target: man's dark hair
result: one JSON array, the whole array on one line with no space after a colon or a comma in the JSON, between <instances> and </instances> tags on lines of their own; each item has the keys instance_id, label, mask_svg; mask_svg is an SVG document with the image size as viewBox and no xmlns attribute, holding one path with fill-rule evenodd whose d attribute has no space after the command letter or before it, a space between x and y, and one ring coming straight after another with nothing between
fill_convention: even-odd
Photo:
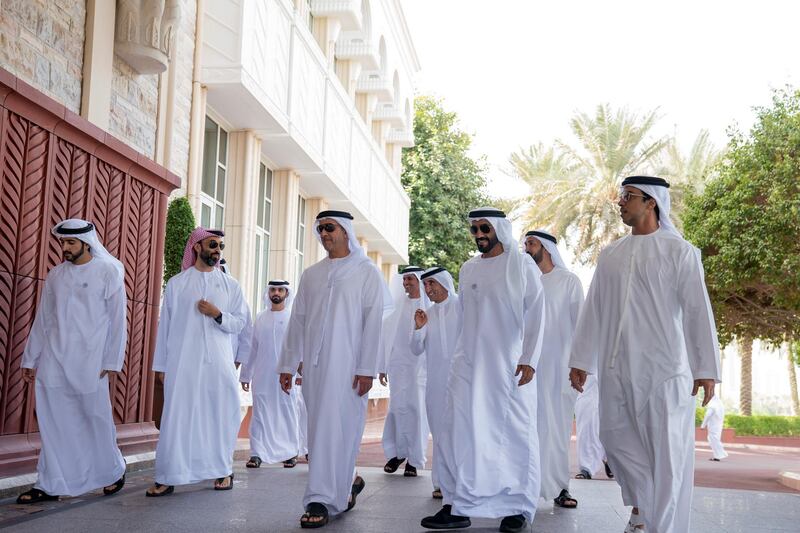
<instances>
[{"instance_id":1,"label":"man's dark hair","mask_svg":"<svg viewBox=\"0 0 800 533\"><path fill-rule=\"evenodd\" d=\"M641 191L643 195L643 201L647 201L654 198L652 196L643 191ZM655 209L655 213L657 217L657 220L660 220L660 211L657 203L656 201Z\"/></svg>"}]
</instances>

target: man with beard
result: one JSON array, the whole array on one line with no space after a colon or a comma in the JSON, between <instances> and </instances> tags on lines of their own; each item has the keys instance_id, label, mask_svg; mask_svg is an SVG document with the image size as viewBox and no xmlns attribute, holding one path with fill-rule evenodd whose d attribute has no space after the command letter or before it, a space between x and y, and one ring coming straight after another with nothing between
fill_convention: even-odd
<instances>
[{"instance_id":1,"label":"man with beard","mask_svg":"<svg viewBox=\"0 0 800 533\"><path fill-rule=\"evenodd\" d=\"M407 458L404 477L417 477L417 468L424 469L429 429L424 404L426 373L424 358L412 353L410 343L414 328L414 318L416 310L424 310L428 305L427 297L421 294L420 279L423 269L416 266L408 266L401 271L404 294L396 296L394 310L384 324L385 361L381 368L380 379L382 384L386 385L387 371L390 378L390 403L384 426L382 441L385 457L389 460L384 467L385 473L394 473Z\"/></svg>"},{"instance_id":2,"label":"man with beard","mask_svg":"<svg viewBox=\"0 0 800 533\"><path fill-rule=\"evenodd\" d=\"M537 414L541 470L541 498L553 501L559 507L576 508L578 503L569 493L569 452L576 393L569 385L569 351L575 327L584 298L582 286L578 277L568 270L558 250L556 237L542 230L534 230L526 233L524 244L525 250L534 260L542 274L541 281L544 288L547 330L544 336L542 354L537 368L538 404Z\"/></svg>"},{"instance_id":3,"label":"man with beard","mask_svg":"<svg viewBox=\"0 0 800 533\"><path fill-rule=\"evenodd\" d=\"M704 405L711 399L720 376L719 349L699 251L682 237L669 219L670 201L667 182L659 177L633 176L623 180L618 203L623 223L631 227L632 232L609 245L601 252L587 298L578 322L570 356L570 378L574 387L581 392L588 374L597 374L600 388L600 437L615 475L621 487L624 504L634 506L626 532L645 530L651 533L689 532L694 468L694 432L695 395L702 386L705 394Z\"/></svg>"},{"instance_id":4,"label":"man with beard","mask_svg":"<svg viewBox=\"0 0 800 533\"><path fill-rule=\"evenodd\" d=\"M459 297L463 311L463 325L453 360L448 389L445 436L448 448L441 478L444 506L436 515L424 518L420 525L430 529L454 529L468 527L471 523L469 517L502 518L500 532L521 532L533 518L539 494L539 457L536 412L536 382L532 379L541 352L545 316L544 293L540 279L541 275L530 256L521 252L504 212L491 208L482 208L469 213L470 228L480 253L461 266Z\"/></svg>"},{"instance_id":5,"label":"man with beard","mask_svg":"<svg viewBox=\"0 0 800 533\"><path fill-rule=\"evenodd\" d=\"M22 379L29 384L35 381L36 412L42 443L37 468L38 478L32 489L20 495L16 503L25 504L58 499L59 495L76 496L101 487L107 496L117 492L124 486L126 466L117 444L109 392L108 376L120 371L124 361L126 341L126 299L123 265L107 252L100 242L92 223L71 218L56 225L50 233L60 241L64 262L52 268L46 278L36 315L22 358Z\"/></svg>"},{"instance_id":6,"label":"man with beard","mask_svg":"<svg viewBox=\"0 0 800 533\"><path fill-rule=\"evenodd\" d=\"M358 243L353 225L353 215L342 211L323 211L317 215L313 229L328 256L303 272L292 311L278 368L282 389L289 395L299 363L303 362L303 394L307 410L309 466L308 482L303 501L305 511L300 522L302 528L318 528L327 525L330 516L352 509L366 482L355 473L355 463L365 424L367 399L377 369L384 308L391 303L381 274Z\"/></svg>"},{"instance_id":7,"label":"man with beard","mask_svg":"<svg viewBox=\"0 0 800 533\"><path fill-rule=\"evenodd\" d=\"M233 454L240 422L238 384L230 337L239 333L246 323L248 311L239 285L233 278L225 274L217 267L224 244L221 236L199 227L191 233L185 249L181 273L170 279L165 287L154 356L153 371L164 373L164 405L159 438L156 451L155 484L146 491L147 496L158 497L172 493L175 485L188 484L215 478L214 490L229 490L233 488Z\"/></svg>"},{"instance_id":8,"label":"man with beard","mask_svg":"<svg viewBox=\"0 0 800 533\"><path fill-rule=\"evenodd\" d=\"M445 409L448 380L455 346L461 331L462 319L462 311L454 286L452 277L444 268L435 267L425 271L421 277L426 294L434 304L426 310L418 309L414 315L415 329L411 342L411 351L416 355L425 354L427 365L427 374L425 399L426 411L433 439L433 455L431 475L433 486L433 498L442 499L440 480L443 460L442 455L448 451L443 445L443 434L445 426Z\"/></svg>"},{"instance_id":9,"label":"man with beard","mask_svg":"<svg viewBox=\"0 0 800 533\"><path fill-rule=\"evenodd\" d=\"M253 412L250 424L250 438L251 456L246 466L250 468L259 468L262 462L272 463L283 462L285 468L294 468L299 449L296 393L293 389L291 396L283 393L275 376L285 331L289 320L291 305L287 300L290 290L288 281L283 280L269 281L265 296L265 306L270 305L256 317L249 360L242 365L240 377L243 390L250 391L252 381Z\"/></svg>"}]
</instances>

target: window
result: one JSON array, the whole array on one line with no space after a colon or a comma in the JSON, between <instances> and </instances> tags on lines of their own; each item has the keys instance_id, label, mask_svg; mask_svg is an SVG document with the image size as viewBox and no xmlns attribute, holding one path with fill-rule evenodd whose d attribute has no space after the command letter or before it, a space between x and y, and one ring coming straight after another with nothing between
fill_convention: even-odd
<instances>
[{"instance_id":1,"label":"window","mask_svg":"<svg viewBox=\"0 0 800 533\"><path fill-rule=\"evenodd\" d=\"M297 236L296 240L297 262L296 268L295 283L299 283L300 276L304 268L304 249L306 230L305 220L306 212L306 199L301 196L298 196L298 207L297 211L298 215L297 224Z\"/></svg>"},{"instance_id":2,"label":"window","mask_svg":"<svg viewBox=\"0 0 800 533\"><path fill-rule=\"evenodd\" d=\"M257 213L255 237L255 261L253 291L253 307L257 313L263 310L262 295L268 281L269 271L269 255L271 231L271 217L273 182L273 171L261 162L259 170L257 205Z\"/></svg>"},{"instance_id":3,"label":"window","mask_svg":"<svg viewBox=\"0 0 800 533\"><path fill-rule=\"evenodd\" d=\"M227 132L210 118L206 116L204 140L203 169L201 188L201 227L223 229L224 223L225 194L227 161Z\"/></svg>"}]
</instances>

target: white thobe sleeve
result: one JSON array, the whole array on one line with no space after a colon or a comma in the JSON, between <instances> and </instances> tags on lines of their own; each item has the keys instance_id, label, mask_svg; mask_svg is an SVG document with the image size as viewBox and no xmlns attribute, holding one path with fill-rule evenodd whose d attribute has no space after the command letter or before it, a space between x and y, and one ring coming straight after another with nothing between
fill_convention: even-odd
<instances>
[{"instance_id":1,"label":"white thobe sleeve","mask_svg":"<svg viewBox=\"0 0 800 533\"><path fill-rule=\"evenodd\" d=\"M306 303L304 285L304 280L305 274L300 279L296 296L292 306L289 322L286 330L276 372L279 373L287 373L293 375L297 372L298 366L303 359L305 331L306 325Z\"/></svg>"},{"instance_id":2,"label":"white thobe sleeve","mask_svg":"<svg viewBox=\"0 0 800 533\"><path fill-rule=\"evenodd\" d=\"M53 312L54 308L50 291L50 283L49 278L45 280L44 286L33 325L28 336L21 363L21 368L37 368L39 358L44 349L47 337L46 323L47 319L46 314Z\"/></svg>"},{"instance_id":3,"label":"white thobe sleeve","mask_svg":"<svg viewBox=\"0 0 800 533\"><path fill-rule=\"evenodd\" d=\"M545 324L545 294L540 278L533 269L538 268L531 260L526 267L525 274L527 278L523 309L524 309L524 324L522 354L519 360L518 365L528 365L536 368L541 354Z\"/></svg>"},{"instance_id":4,"label":"white thobe sleeve","mask_svg":"<svg viewBox=\"0 0 800 533\"><path fill-rule=\"evenodd\" d=\"M584 295L582 286L580 281L576 276L572 278L572 283L570 284L569 305L570 313L571 329L574 333L578 320L584 301Z\"/></svg>"},{"instance_id":5,"label":"white thobe sleeve","mask_svg":"<svg viewBox=\"0 0 800 533\"><path fill-rule=\"evenodd\" d=\"M258 349L259 345L257 335L257 330L255 326L252 326L250 332L248 356L246 360L242 362L242 365L240 371L240 382L245 383L249 383L252 381L253 373L253 367L255 364L258 357Z\"/></svg>"},{"instance_id":6,"label":"white thobe sleeve","mask_svg":"<svg viewBox=\"0 0 800 533\"><path fill-rule=\"evenodd\" d=\"M152 370L156 372L166 372L168 359L168 341L171 318L171 313L170 306L172 289L170 283L168 283L164 292L157 330L156 345L154 353Z\"/></svg>"},{"instance_id":7,"label":"white thobe sleeve","mask_svg":"<svg viewBox=\"0 0 800 533\"><path fill-rule=\"evenodd\" d=\"M699 251L692 247L684 254L679 264L678 275L679 284L678 297L682 310L682 320L684 332L684 337L690 365L694 379L714 379L718 384L721 380L718 342L715 323L706 287L704 281L704 273Z\"/></svg>"},{"instance_id":8,"label":"white thobe sleeve","mask_svg":"<svg viewBox=\"0 0 800 533\"><path fill-rule=\"evenodd\" d=\"M413 331L410 343L410 350L414 355L419 356L425 351L425 342L427 335L428 323L421 328Z\"/></svg>"},{"instance_id":9,"label":"white thobe sleeve","mask_svg":"<svg viewBox=\"0 0 800 533\"><path fill-rule=\"evenodd\" d=\"M253 327L253 323L250 317L250 313L248 308L248 313L246 318L246 322L242 330L238 336L238 344L237 351L235 355L235 362L243 364L247 363L252 353Z\"/></svg>"},{"instance_id":10,"label":"white thobe sleeve","mask_svg":"<svg viewBox=\"0 0 800 533\"><path fill-rule=\"evenodd\" d=\"M102 370L120 372L124 362L127 337L127 324L126 320L127 300L123 278L122 279L115 269L109 277L106 293L106 307L108 315L108 332L103 353Z\"/></svg>"},{"instance_id":11,"label":"white thobe sleeve","mask_svg":"<svg viewBox=\"0 0 800 533\"><path fill-rule=\"evenodd\" d=\"M227 333L237 335L242 331L249 319L249 310L246 301L243 296L241 289L237 282L231 285L232 292L230 302L229 311L221 310L222 318L220 323L213 321L215 325Z\"/></svg>"},{"instance_id":12,"label":"white thobe sleeve","mask_svg":"<svg viewBox=\"0 0 800 533\"><path fill-rule=\"evenodd\" d=\"M599 288L602 284L602 265L603 257L602 252L586 298L581 308L571 345L569 367L585 371L590 374L596 374L598 362L598 345L600 341L599 333L597 330L601 317Z\"/></svg>"},{"instance_id":13,"label":"white thobe sleeve","mask_svg":"<svg viewBox=\"0 0 800 533\"><path fill-rule=\"evenodd\" d=\"M377 373L381 351L381 341L383 321L384 282L376 268L364 281L364 288L361 301L362 309L361 339L360 351L356 359L355 375L374 377Z\"/></svg>"}]
</instances>

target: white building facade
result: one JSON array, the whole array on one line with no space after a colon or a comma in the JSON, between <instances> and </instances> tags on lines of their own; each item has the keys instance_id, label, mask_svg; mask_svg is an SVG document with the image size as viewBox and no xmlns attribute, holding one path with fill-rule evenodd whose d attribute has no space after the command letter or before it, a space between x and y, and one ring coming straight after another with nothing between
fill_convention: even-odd
<instances>
[{"instance_id":1,"label":"white building facade","mask_svg":"<svg viewBox=\"0 0 800 533\"><path fill-rule=\"evenodd\" d=\"M327 208L353 212L357 237L386 275L407 261L409 200L400 183L402 148L413 145L413 77L419 66L398 0L201 0L202 16L197 22L197 42L191 144L186 192L201 225L222 228L227 232L225 256L233 275L239 279L255 311L260 310L260 294L269 278L282 278L296 284L303 269L322 258L322 250L311 230L316 213Z\"/></svg>"}]
</instances>

